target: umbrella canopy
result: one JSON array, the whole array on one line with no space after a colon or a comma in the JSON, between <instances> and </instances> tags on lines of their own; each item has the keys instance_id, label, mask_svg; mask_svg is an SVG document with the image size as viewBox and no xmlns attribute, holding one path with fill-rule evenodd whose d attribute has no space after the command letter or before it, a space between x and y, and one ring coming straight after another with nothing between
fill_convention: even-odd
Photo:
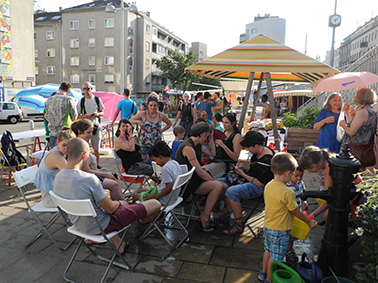
<instances>
[{"instance_id":1,"label":"umbrella canopy","mask_svg":"<svg viewBox=\"0 0 378 283\"><path fill-rule=\"evenodd\" d=\"M102 102L104 106L104 111L103 118L110 120L112 120L117 108L119 102L123 100L124 100L124 96L114 92L94 92L93 94L101 99ZM117 117L116 121L120 121L120 112Z\"/></svg>"},{"instance_id":2,"label":"umbrella canopy","mask_svg":"<svg viewBox=\"0 0 378 283\"><path fill-rule=\"evenodd\" d=\"M322 80L317 83L317 84L313 89L314 92L322 91L329 92L339 91L356 88L362 87L366 87L377 82L378 82L378 76L372 73L368 72L344 72Z\"/></svg>"},{"instance_id":3,"label":"umbrella canopy","mask_svg":"<svg viewBox=\"0 0 378 283\"><path fill-rule=\"evenodd\" d=\"M16 98L17 100L21 97L33 95L39 95L47 99L53 92L59 92L59 86L61 86L57 84L53 84L47 83L49 84L33 86L27 89L23 90L16 94ZM79 100L83 97L81 93L75 90L71 89L71 92L67 95L73 97L74 99L78 101Z\"/></svg>"},{"instance_id":4,"label":"umbrella canopy","mask_svg":"<svg viewBox=\"0 0 378 283\"><path fill-rule=\"evenodd\" d=\"M321 92L313 92L310 90L295 90L293 91L273 91L274 95L274 98L282 97L297 96L315 97L320 95Z\"/></svg>"},{"instance_id":5,"label":"umbrella canopy","mask_svg":"<svg viewBox=\"0 0 378 283\"><path fill-rule=\"evenodd\" d=\"M47 99L39 95L31 95L27 96L19 97L18 100L17 104L20 106L28 107L39 111L42 112L44 111L45 103L45 102Z\"/></svg>"},{"instance_id":6,"label":"umbrella canopy","mask_svg":"<svg viewBox=\"0 0 378 283\"><path fill-rule=\"evenodd\" d=\"M52 84L48 83L50 84L40 85L34 86L27 89L23 90L16 94L15 98L16 98L18 105L28 107L43 112L45 106L45 102L50 96L54 92L59 92L59 86L61 85L56 84ZM73 90L71 88L71 92L67 95L73 98L78 102L83 96L79 91Z\"/></svg>"},{"instance_id":7,"label":"umbrella canopy","mask_svg":"<svg viewBox=\"0 0 378 283\"><path fill-rule=\"evenodd\" d=\"M254 72L254 79L259 79L262 72L270 72L272 81L286 81L308 83L314 84L319 80L333 75L339 73L339 71L323 63L317 61L265 35L259 35L251 39L216 55L189 67L184 70L203 76L220 79L223 78L237 78L248 79L250 72Z\"/></svg>"}]
</instances>

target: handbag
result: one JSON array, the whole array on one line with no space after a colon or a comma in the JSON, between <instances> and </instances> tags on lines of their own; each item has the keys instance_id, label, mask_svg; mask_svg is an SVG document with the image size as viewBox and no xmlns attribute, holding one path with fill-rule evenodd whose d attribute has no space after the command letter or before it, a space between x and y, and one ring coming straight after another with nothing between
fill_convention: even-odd
<instances>
[{"instance_id":1,"label":"handbag","mask_svg":"<svg viewBox=\"0 0 378 283\"><path fill-rule=\"evenodd\" d=\"M226 173L226 179L230 186L243 184L247 182L249 182L241 176L237 174L234 170L233 170Z\"/></svg>"},{"instance_id":2,"label":"handbag","mask_svg":"<svg viewBox=\"0 0 378 283\"><path fill-rule=\"evenodd\" d=\"M361 167L366 167L375 165L376 162L374 150L374 142L372 142L372 143L364 145L361 144L351 143L350 150L351 154L358 160L360 161L361 165Z\"/></svg>"},{"instance_id":3,"label":"handbag","mask_svg":"<svg viewBox=\"0 0 378 283\"><path fill-rule=\"evenodd\" d=\"M324 276L322 270L308 257L306 253L302 253L301 261L297 264L295 268L299 275L303 278L306 283L320 283L322 280Z\"/></svg>"},{"instance_id":4,"label":"handbag","mask_svg":"<svg viewBox=\"0 0 378 283\"><path fill-rule=\"evenodd\" d=\"M73 122L70 116L69 109L69 99L67 96L67 111L65 120L63 126L70 126L72 123Z\"/></svg>"},{"instance_id":5,"label":"handbag","mask_svg":"<svg viewBox=\"0 0 378 283\"><path fill-rule=\"evenodd\" d=\"M342 142L343 137L345 133L345 130L341 127L339 126L340 122L341 121L345 120L345 116L344 111L341 111L340 116L339 114L339 118L337 122L337 126L336 131L337 129L337 135L336 137L339 142Z\"/></svg>"}]
</instances>

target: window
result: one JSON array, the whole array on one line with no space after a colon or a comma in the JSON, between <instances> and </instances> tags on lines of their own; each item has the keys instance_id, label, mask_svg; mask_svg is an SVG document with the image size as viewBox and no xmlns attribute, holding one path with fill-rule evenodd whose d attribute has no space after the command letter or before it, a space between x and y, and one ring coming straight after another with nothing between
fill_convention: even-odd
<instances>
[{"instance_id":1,"label":"window","mask_svg":"<svg viewBox=\"0 0 378 283\"><path fill-rule=\"evenodd\" d=\"M46 40L54 40L55 38L55 31L47 31L46 34Z\"/></svg>"},{"instance_id":2,"label":"window","mask_svg":"<svg viewBox=\"0 0 378 283\"><path fill-rule=\"evenodd\" d=\"M114 56L105 56L104 59L104 65L114 65Z\"/></svg>"},{"instance_id":3,"label":"window","mask_svg":"<svg viewBox=\"0 0 378 283\"><path fill-rule=\"evenodd\" d=\"M149 68L150 66L150 60L148 59L146 59L146 68Z\"/></svg>"},{"instance_id":4,"label":"window","mask_svg":"<svg viewBox=\"0 0 378 283\"><path fill-rule=\"evenodd\" d=\"M78 74L74 74L70 75L70 83L80 83L80 75Z\"/></svg>"},{"instance_id":5,"label":"window","mask_svg":"<svg viewBox=\"0 0 378 283\"><path fill-rule=\"evenodd\" d=\"M89 38L88 43L88 47L92 47L91 48L95 47L95 38Z\"/></svg>"},{"instance_id":6,"label":"window","mask_svg":"<svg viewBox=\"0 0 378 283\"><path fill-rule=\"evenodd\" d=\"M35 58L38 58L38 49L35 49Z\"/></svg>"},{"instance_id":7,"label":"window","mask_svg":"<svg viewBox=\"0 0 378 283\"><path fill-rule=\"evenodd\" d=\"M158 32L158 30L154 25L153 28L153 35L156 36L157 36Z\"/></svg>"},{"instance_id":8,"label":"window","mask_svg":"<svg viewBox=\"0 0 378 283\"><path fill-rule=\"evenodd\" d=\"M55 66L47 66L47 74L50 75L55 75L56 71L56 70Z\"/></svg>"},{"instance_id":9,"label":"window","mask_svg":"<svg viewBox=\"0 0 378 283\"><path fill-rule=\"evenodd\" d=\"M76 39L70 39L70 48L79 48L79 40L78 38Z\"/></svg>"},{"instance_id":10,"label":"window","mask_svg":"<svg viewBox=\"0 0 378 283\"><path fill-rule=\"evenodd\" d=\"M91 29L95 29L95 20L94 19L90 19L88 22L88 28Z\"/></svg>"},{"instance_id":11,"label":"window","mask_svg":"<svg viewBox=\"0 0 378 283\"><path fill-rule=\"evenodd\" d=\"M35 75L38 75L39 73L39 67L35 67Z\"/></svg>"},{"instance_id":12,"label":"window","mask_svg":"<svg viewBox=\"0 0 378 283\"><path fill-rule=\"evenodd\" d=\"M114 45L114 37L105 37L104 42L104 46L107 47L113 47Z\"/></svg>"},{"instance_id":13,"label":"window","mask_svg":"<svg viewBox=\"0 0 378 283\"><path fill-rule=\"evenodd\" d=\"M255 28L251 30L251 34L253 34L257 33L257 28Z\"/></svg>"},{"instance_id":14,"label":"window","mask_svg":"<svg viewBox=\"0 0 378 283\"><path fill-rule=\"evenodd\" d=\"M96 75L94 74L89 74L89 82L92 84L96 83Z\"/></svg>"},{"instance_id":15,"label":"window","mask_svg":"<svg viewBox=\"0 0 378 283\"><path fill-rule=\"evenodd\" d=\"M3 110L13 110L15 109L15 105L12 103L3 103Z\"/></svg>"},{"instance_id":16,"label":"window","mask_svg":"<svg viewBox=\"0 0 378 283\"><path fill-rule=\"evenodd\" d=\"M95 56L89 56L88 59L88 65L90 66L94 66L95 64Z\"/></svg>"},{"instance_id":17,"label":"window","mask_svg":"<svg viewBox=\"0 0 378 283\"><path fill-rule=\"evenodd\" d=\"M104 23L104 27L107 28L114 28L114 18L107 18L109 19L105 19Z\"/></svg>"},{"instance_id":18,"label":"window","mask_svg":"<svg viewBox=\"0 0 378 283\"><path fill-rule=\"evenodd\" d=\"M149 34L150 34L150 25L146 25L146 33Z\"/></svg>"},{"instance_id":19,"label":"window","mask_svg":"<svg viewBox=\"0 0 378 283\"><path fill-rule=\"evenodd\" d=\"M105 74L104 77L104 83L114 83L114 75L112 74Z\"/></svg>"},{"instance_id":20,"label":"window","mask_svg":"<svg viewBox=\"0 0 378 283\"><path fill-rule=\"evenodd\" d=\"M46 52L46 57L55 57L55 48L48 48Z\"/></svg>"},{"instance_id":21,"label":"window","mask_svg":"<svg viewBox=\"0 0 378 283\"><path fill-rule=\"evenodd\" d=\"M34 40L36 41L38 38L38 33L36 32L34 32Z\"/></svg>"},{"instance_id":22,"label":"window","mask_svg":"<svg viewBox=\"0 0 378 283\"><path fill-rule=\"evenodd\" d=\"M150 51L150 42L146 42L146 51Z\"/></svg>"},{"instance_id":23,"label":"window","mask_svg":"<svg viewBox=\"0 0 378 283\"><path fill-rule=\"evenodd\" d=\"M75 20L76 21L71 21L70 24L70 29L73 30L78 30L79 28L79 21Z\"/></svg>"},{"instance_id":24,"label":"window","mask_svg":"<svg viewBox=\"0 0 378 283\"><path fill-rule=\"evenodd\" d=\"M79 56L74 56L76 57L71 57L70 61L70 65L73 66L79 66Z\"/></svg>"}]
</instances>

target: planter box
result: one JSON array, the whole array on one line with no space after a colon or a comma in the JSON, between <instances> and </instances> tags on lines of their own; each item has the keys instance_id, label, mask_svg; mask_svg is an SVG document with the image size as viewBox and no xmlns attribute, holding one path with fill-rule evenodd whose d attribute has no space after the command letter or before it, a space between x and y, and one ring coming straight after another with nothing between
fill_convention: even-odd
<instances>
[{"instance_id":1,"label":"planter box","mask_svg":"<svg viewBox=\"0 0 378 283\"><path fill-rule=\"evenodd\" d=\"M290 152L294 152L299 153L306 147L310 145L316 145L319 136L320 130L310 129L302 129L290 128L289 127L286 141L287 145L287 151Z\"/></svg>"}]
</instances>

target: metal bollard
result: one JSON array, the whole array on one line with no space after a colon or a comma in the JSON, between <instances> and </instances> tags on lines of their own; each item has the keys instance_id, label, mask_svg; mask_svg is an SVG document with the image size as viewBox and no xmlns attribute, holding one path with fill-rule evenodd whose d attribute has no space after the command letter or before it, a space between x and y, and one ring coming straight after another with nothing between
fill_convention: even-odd
<instances>
[{"instance_id":1,"label":"metal bollard","mask_svg":"<svg viewBox=\"0 0 378 283\"><path fill-rule=\"evenodd\" d=\"M34 122L31 118L29 121L29 126L30 130L34 130ZM31 138L31 141L34 142L34 138Z\"/></svg>"}]
</instances>

